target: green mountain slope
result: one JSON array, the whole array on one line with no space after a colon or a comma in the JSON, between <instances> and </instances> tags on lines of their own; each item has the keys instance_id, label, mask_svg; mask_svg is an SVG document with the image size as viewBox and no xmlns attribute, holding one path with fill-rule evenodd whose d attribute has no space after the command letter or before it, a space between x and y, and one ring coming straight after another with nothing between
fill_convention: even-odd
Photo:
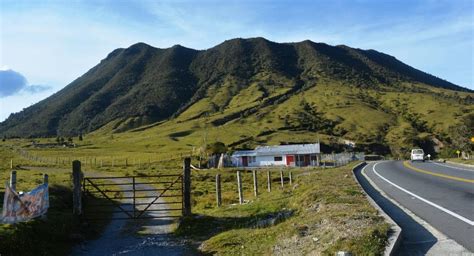
<instances>
[{"instance_id":1,"label":"green mountain slope","mask_svg":"<svg viewBox=\"0 0 474 256\"><path fill-rule=\"evenodd\" d=\"M453 127L466 124L473 116L473 92L413 68L388 55L372 50L363 50L342 46L334 46L306 41L295 43L275 43L262 38L228 40L208 50L198 51L178 46L166 49L159 49L140 43L125 49L118 49L109 54L103 61L59 92L19 113L12 115L0 125L0 133L9 136L64 136L95 131L97 135L106 132L126 132L121 135L140 144L140 140L158 136L157 140L170 140L170 146L175 150L198 146L204 140L220 140L234 147L249 147L262 143L284 143L323 140L328 144L338 144L340 138L356 141L363 149L384 153L398 153L411 146L429 143L433 137L449 143L457 135Z\"/></svg>"}]
</instances>

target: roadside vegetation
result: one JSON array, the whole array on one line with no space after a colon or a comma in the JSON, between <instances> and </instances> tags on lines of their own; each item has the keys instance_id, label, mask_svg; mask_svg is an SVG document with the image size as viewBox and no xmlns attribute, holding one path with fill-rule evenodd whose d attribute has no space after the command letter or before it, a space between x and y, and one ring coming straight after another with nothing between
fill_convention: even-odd
<instances>
[{"instance_id":1,"label":"roadside vegetation","mask_svg":"<svg viewBox=\"0 0 474 256\"><path fill-rule=\"evenodd\" d=\"M254 198L251 172L243 173L244 194L245 204L239 206L235 171L220 171L222 178L223 204L220 208L216 206L214 177L217 171L193 171L193 218L185 219L176 231L176 235L192 239L201 244L199 248L203 253L221 255L262 254L297 255L312 254L333 255L338 251L349 251L356 255L381 255L385 248L389 226L369 203L361 189L353 178L351 171L354 164L334 169L315 169L293 170L294 182L292 187L288 183L288 174L285 169L285 187L281 189L280 184L279 169L273 170L272 192L266 192L266 172L262 171L258 176L260 182L258 198Z\"/></svg>"},{"instance_id":2,"label":"roadside vegetation","mask_svg":"<svg viewBox=\"0 0 474 256\"><path fill-rule=\"evenodd\" d=\"M474 159L470 159L454 158L449 158L446 160L450 161L464 164L474 165Z\"/></svg>"}]
</instances>

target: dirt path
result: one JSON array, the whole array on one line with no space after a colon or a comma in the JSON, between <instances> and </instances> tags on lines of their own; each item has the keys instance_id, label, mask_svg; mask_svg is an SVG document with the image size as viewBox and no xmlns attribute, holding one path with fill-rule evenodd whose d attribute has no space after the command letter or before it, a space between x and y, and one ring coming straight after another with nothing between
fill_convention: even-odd
<instances>
[{"instance_id":1,"label":"dirt path","mask_svg":"<svg viewBox=\"0 0 474 256\"><path fill-rule=\"evenodd\" d=\"M187 245L185 241L179 240L174 238L171 233L176 224L177 218L158 218L160 219L120 220L111 220L103 232L98 239L86 241L74 247L72 251L71 255L86 255L90 256L115 255L194 255L190 246ZM176 215L167 211L156 211L152 212L146 212L146 217L154 217ZM121 202L121 207L128 211L133 209L131 199L123 199ZM87 171L84 174L89 177L105 176L104 173ZM27 167L33 169L43 169L46 171L71 171L67 169L49 168ZM166 204L155 204L149 209L168 209ZM137 184L136 188L140 190L145 189L153 189L152 186L144 184ZM110 179L106 182L121 183L125 183L130 181L126 179ZM116 185L121 190L132 190L132 185ZM144 199L137 199L137 203L150 203L154 198L146 198ZM114 218L122 218L127 216L122 212L118 212L113 215ZM149 191L145 192L147 196L156 196L157 191ZM130 197L132 192L124 192L125 197ZM156 202L163 202L162 198Z\"/></svg>"}]
</instances>

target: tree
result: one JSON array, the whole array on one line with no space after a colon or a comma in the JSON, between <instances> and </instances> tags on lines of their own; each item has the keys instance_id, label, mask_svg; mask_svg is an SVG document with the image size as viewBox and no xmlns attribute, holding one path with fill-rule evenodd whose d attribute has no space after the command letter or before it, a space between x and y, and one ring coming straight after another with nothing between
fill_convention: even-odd
<instances>
[{"instance_id":1,"label":"tree","mask_svg":"<svg viewBox=\"0 0 474 256\"><path fill-rule=\"evenodd\" d=\"M207 153L212 155L219 154L227 152L227 148L225 144L222 142L218 142L220 141L207 145L206 149Z\"/></svg>"},{"instance_id":2,"label":"tree","mask_svg":"<svg viewBox=\"0 0 474 256\"><path fill-rule=\"evenodd\" d=\"M449 127L449 131L451 139L452 144L454 148L460 150L469 152L473 150L474 145L470 140L473 135L472 130L474 126L474 114L470 114L463 118L461 123L454 125Z\"/></svg>"},{"instance_id":3,"label":"tree","mask_svg":"<svg viewBox=\"0 0 474 256\"><path fill-rule=\"evenodd\" d=\"M323 113L319 112L316 107L311 105L303 99L300 103L299 107L296 111L295 116L296 114L296 127L306 130L313 131L321 131L330 129L334 127L334 123L330 120L325 118Z\"/></svg>"}]
</instances>

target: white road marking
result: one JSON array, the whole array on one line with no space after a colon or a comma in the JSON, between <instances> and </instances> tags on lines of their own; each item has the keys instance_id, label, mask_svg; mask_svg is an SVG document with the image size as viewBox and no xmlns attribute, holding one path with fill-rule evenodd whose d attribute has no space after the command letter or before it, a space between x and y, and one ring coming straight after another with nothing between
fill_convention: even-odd
<instances>
[{"instance_id":1,"label":"white road marking","mask_svg":"<svg viewBox=\"0 0 474 256\"><path fill-rule=\"evenodd\" d=\"M473 172L474 170L472 169L465 168L449 165L439 163L432 161L429 162L440 166L441 166L449 168L462 170L469 171Z\"/></svg>"},{"instance_id":2,"label":"white road marking","mask_svg":"<svg viewBox=\"0 0 474 256\"><path fill-rule=\"evenodd\" d=\"M375 163L372 168L374 173L379 177L388 183L392 185L402 191L426 203L450 215L472 226L474 226L474 221L468 219L458 214L447 209L428 200L411 192L404 188L396 184L382 176L377 172L375 168L379 163Z\"/></svg>"}]
</instances>

